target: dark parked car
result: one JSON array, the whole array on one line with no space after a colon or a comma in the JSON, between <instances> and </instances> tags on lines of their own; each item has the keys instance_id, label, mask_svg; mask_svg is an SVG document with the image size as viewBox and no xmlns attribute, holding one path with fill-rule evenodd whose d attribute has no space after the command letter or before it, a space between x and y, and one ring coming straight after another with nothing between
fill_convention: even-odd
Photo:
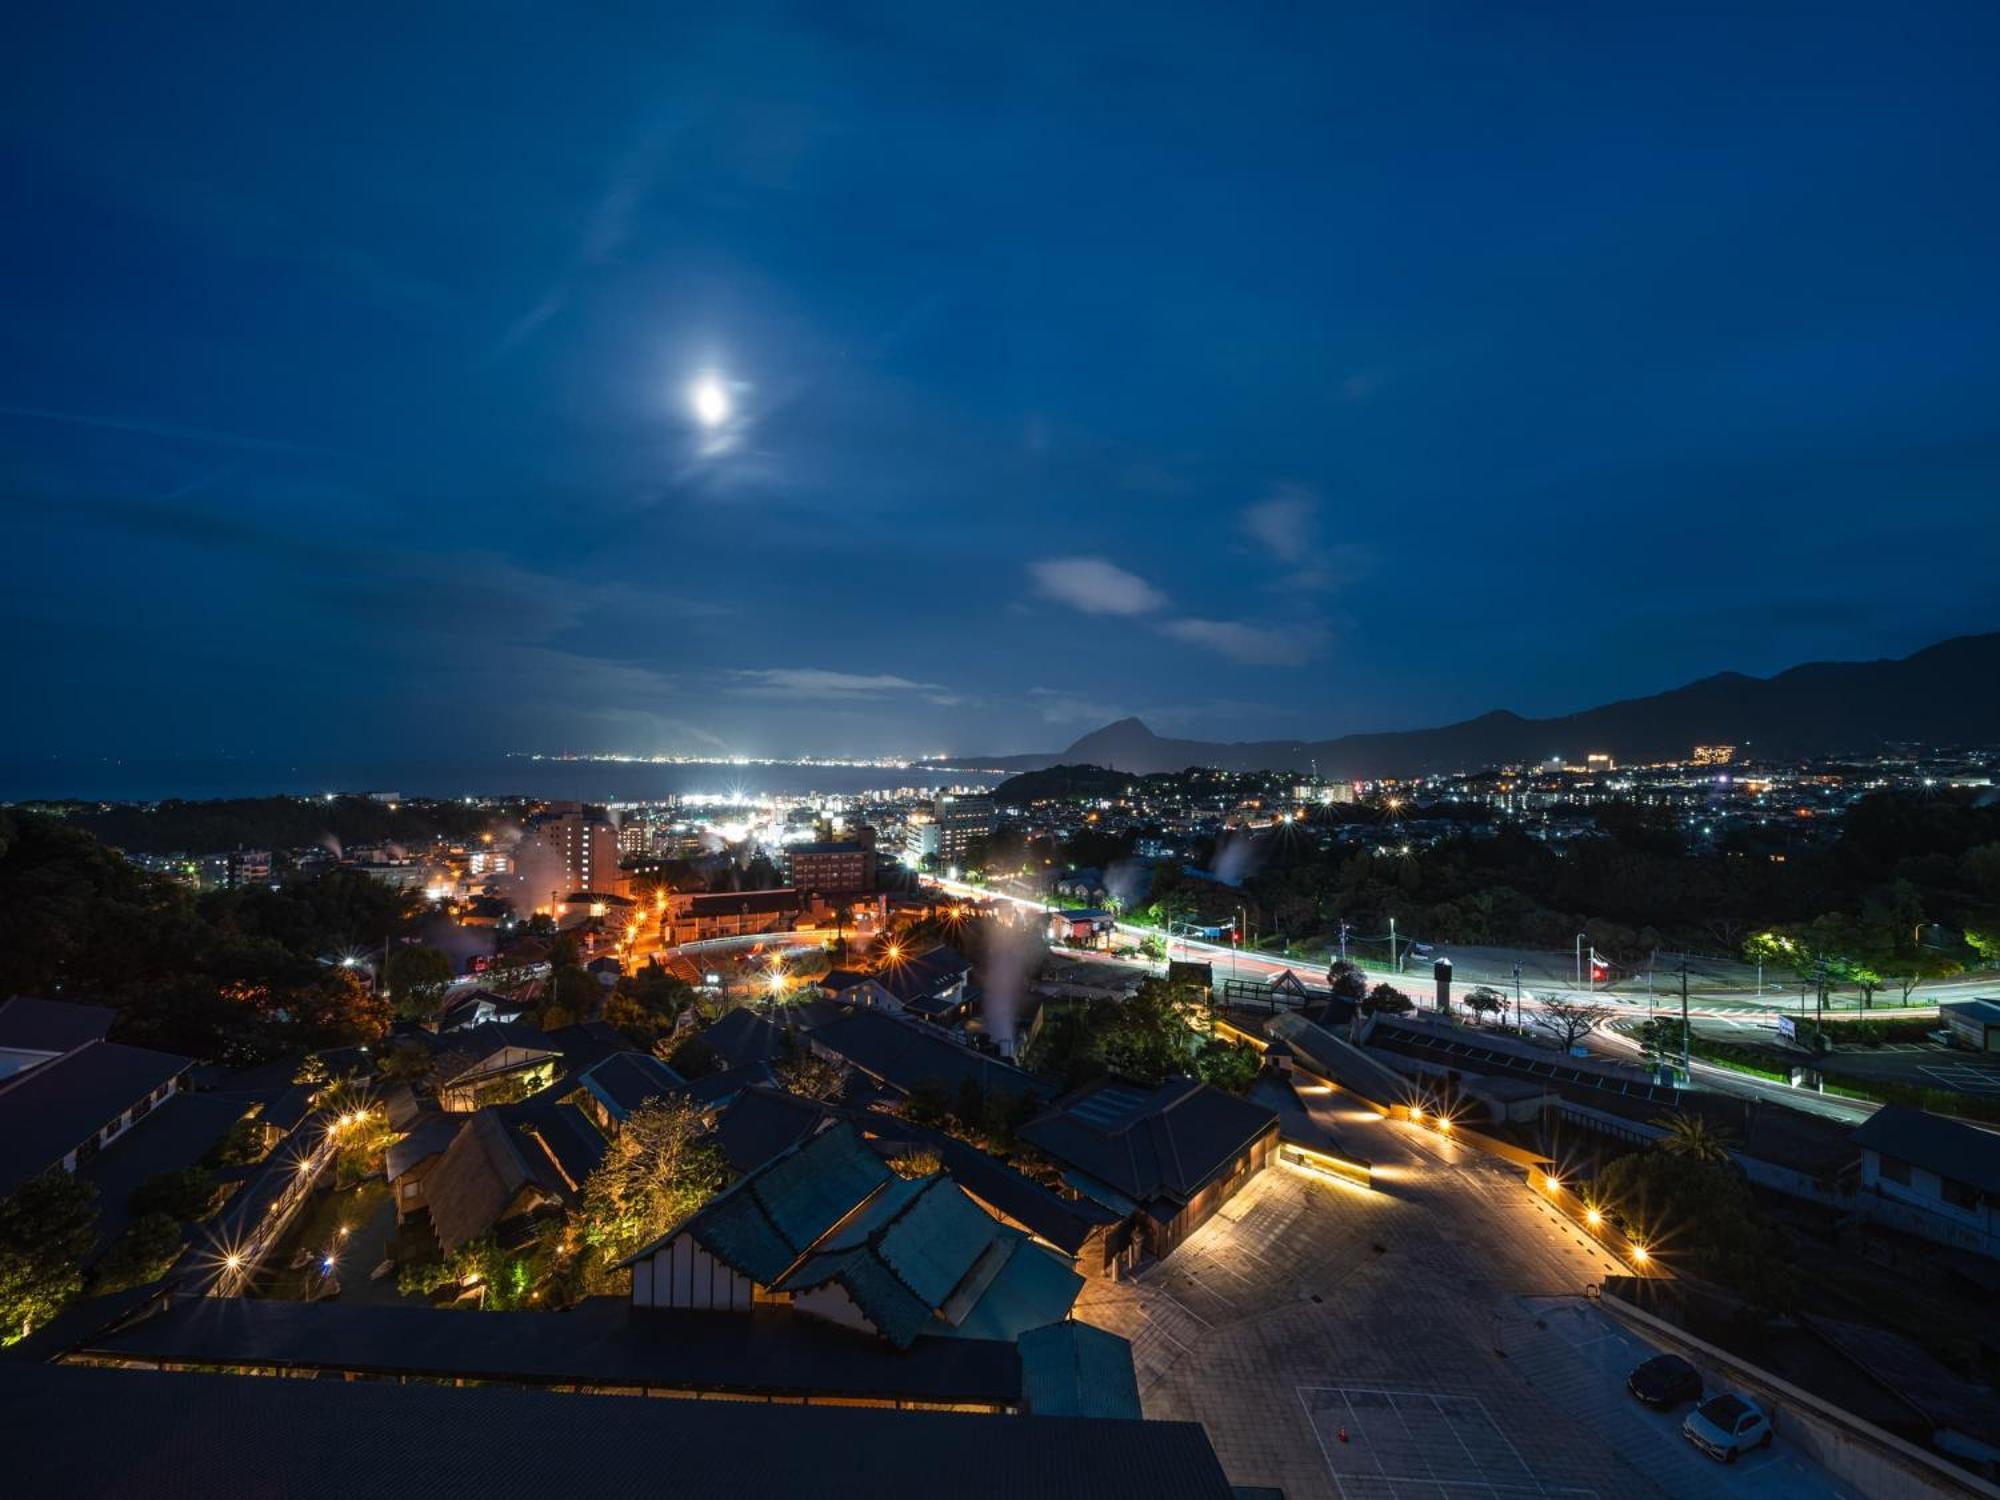
<instances>
[{"instance_id":1,"label":"dark parked car","mask_svg":"<svg viewBox=\"0 0 2000 1500\"><path fill-rule=\"evenodd\" d=\"M1633 1396L1648 1406L1668 1408L1699 1399L1703 1390L1703 1382L1699 1373L1689 1362L1675 1355L1663 1354L1641 1363L1628 1376L1627 1387Z\"/></svg>"}]
</instances>

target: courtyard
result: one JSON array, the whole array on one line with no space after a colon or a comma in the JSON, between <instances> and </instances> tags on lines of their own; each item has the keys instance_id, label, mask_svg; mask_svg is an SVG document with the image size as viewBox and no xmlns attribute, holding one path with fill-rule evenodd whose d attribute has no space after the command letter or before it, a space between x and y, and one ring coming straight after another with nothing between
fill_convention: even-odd
<instances>
[{"instance_id":1,"label":"courtyard","mask_svg":"<svg viewBox=\"0 0 2000 1500\"><path fill-rule=\"evenodd\" d=\"M1279 1164L1264 1172L1172 1256L1125 1283L1092 1283L1077 1314L1132 1338L1146 1416L1203 1422L1233 1482L1333 1500L1494 1500L1510 1497L1842 1496L1847 1493L1781 1441L1727 1470L1701 1456L1678 1436L1679 1416L1640 1409L1622 1388L1626 1371L1653 1352L1582 1295L1587 1286L1626 1269L1524 1185L1521 1171L1425 1130L1354 1111L1341 1130L1351 1147L1377 1163L1376 1191Z\"/></svg>"}]
</instances>

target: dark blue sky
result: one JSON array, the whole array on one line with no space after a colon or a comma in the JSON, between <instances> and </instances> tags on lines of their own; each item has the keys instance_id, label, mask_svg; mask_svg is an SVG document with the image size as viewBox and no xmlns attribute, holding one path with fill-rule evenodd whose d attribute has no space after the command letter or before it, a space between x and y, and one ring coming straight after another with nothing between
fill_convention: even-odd
<instances>
[{"instance_id":1,"label":"dark blue sky","mask_svg":"<svg viewBox=\"0 0 2000 1500\"><path fill-rule=\"evenodd\" d=\"M1553 713L1719 671L1895 653L2000 621L2000 10L1990 5L1067 7L482 5L50 8L14 20L0 74L0 494L9 546L4 669L11 752L179 757L385 751L416 757L546 748L768 752L1048 748L1128 711L1171 733L1240 737L1426 725L1500 706ZM686 396L703 371L729 382L732 418L706 433Z\"/></svg>"}]
</instances>

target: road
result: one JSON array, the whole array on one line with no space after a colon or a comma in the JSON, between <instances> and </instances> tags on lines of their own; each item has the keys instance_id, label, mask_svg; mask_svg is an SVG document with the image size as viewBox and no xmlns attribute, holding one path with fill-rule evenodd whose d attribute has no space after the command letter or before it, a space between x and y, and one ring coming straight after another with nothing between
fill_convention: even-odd
<instances>
[{"instance_id":1,"label":"road","mask_svg":"<svg viewBox=\"0 0 2000 1500\"><path fill-rule=\"evenodd\" d=\"M1620 988L1578 986L1562 954L1473 947L1437 947L1436 954L1454 960L1453 987L1458 996L1475 985L1489 985L1512 998L1515 964L1521 965L1525 1011L1539 1008L1541 998L1585 999L1642 1015L1679 1009L1677 976L1659 970L1651 998L1627 979ZM1289 969L1310 983L1321 983L1329 960L1275 957L1198 939L1176 935L1169 950L1172 957L1212 961L1220 978L1268 979ZM1780 1015L1797 1013L1796 995L1773 980L1760 992L1753 983L1715 985L1689 994L1690 1009L1718 1019L1772 1025ZM1993 995L2000 990L2000 976L1980 975L1922 986L1913 993L1910 1006L1881 1006L1869 1011L1829 1009L1828 1017L1918 1018L1935 1013L1938 1002ZM1421 1006L1436 1006L1430 959L1411 961L1401 974L1371 967L1370 978L1391 981ZM940 877L926 877L927 882L953 895L1007 903L1037 914L1048 909L1039 901ZM1160 936L1157 929L1119 921L1118 935L1134 943Z\"/></svg>"}]
</instances>

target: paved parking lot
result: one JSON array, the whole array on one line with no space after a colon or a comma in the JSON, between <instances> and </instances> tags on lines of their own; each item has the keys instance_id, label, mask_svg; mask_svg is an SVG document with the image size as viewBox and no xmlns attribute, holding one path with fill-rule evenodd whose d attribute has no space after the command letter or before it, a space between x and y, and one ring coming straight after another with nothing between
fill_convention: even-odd
<instances>
[{"instance_id":1,"label":"paved parking lot","mask_svg":"<svg viewBox=\"0 0 2000 1500\"><path fill-rule=\"evenodd\" d=\"M1279 1486L1292 1500L1500 1500L1504 1497L1837 1496L1843 1492L1779 1447L1725 1470L1698 1455L1678 1437L1677 1418L1644 1413L1623 1392L1623 1375L1646 1351L1580 1293L1617 1265L1600 1248L1526 1189L1519 1171L1417 1128L1356 1113L1342 1135L1378 1164L1382 1189L1372 1192L1281 1165L1267 1170L1168 1260L1127 1283L1087 1287L1077 1313L1131 1337L1147 1416L1203 1421L1234 1483Z\"/></svg>"},{"instance_id":2,"label":"paved parking lot","mask_svg":"<svg viewBox=\"0 0 2000 1500\"><path fill-rule=\"evenodd\" d=\"M1947 1063L1924 1063L1920 1070L1938 1086L1962 1092L1975 1093L2000 1093L2000 1063L1986 1064L1951 1062Z\"/></svg>"}]
</instances>

